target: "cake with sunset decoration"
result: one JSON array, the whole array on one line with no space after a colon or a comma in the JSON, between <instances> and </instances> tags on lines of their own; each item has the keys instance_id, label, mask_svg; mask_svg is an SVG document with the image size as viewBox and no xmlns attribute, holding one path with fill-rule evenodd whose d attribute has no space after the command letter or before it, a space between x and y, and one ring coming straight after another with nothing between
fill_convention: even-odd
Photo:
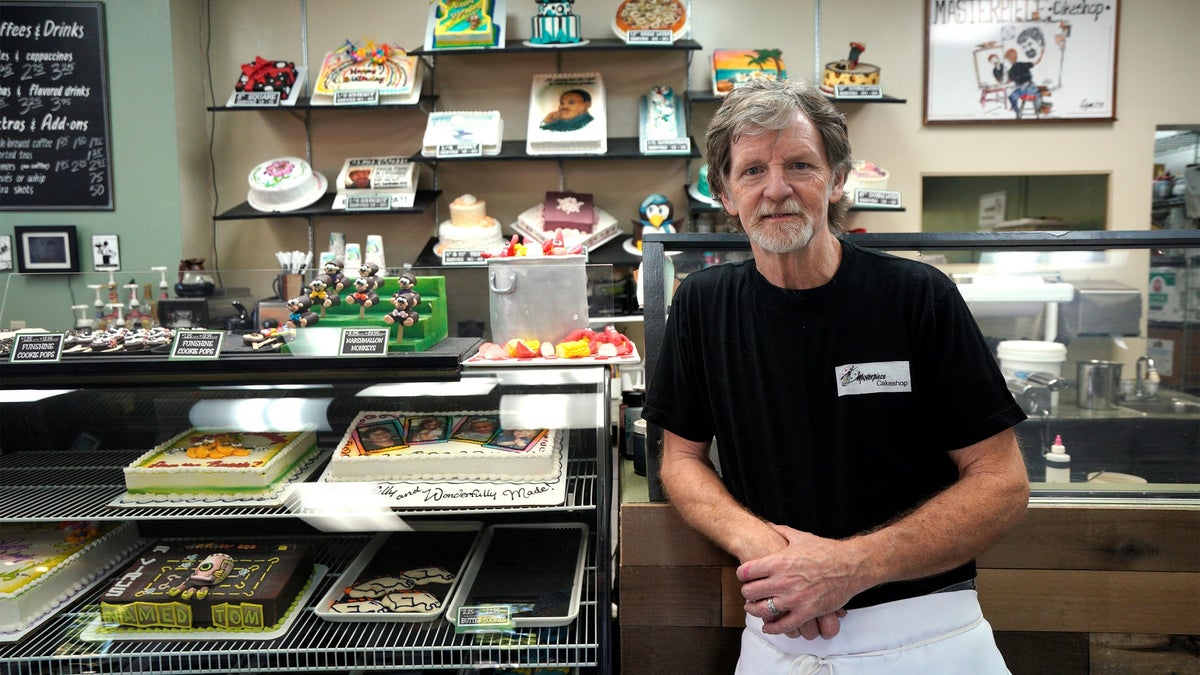
<instances>
[{"instance_id":1,"label":"cake with sunset decoration","mask_svg":"<svg viewBox=\"0 0 1200 675\"><path fill-rule=\"evenodd\" d=\"M327 474L328 481L394 481L417 480L439 481L456 480L521 482L554 480L561 471L565 438L561 431L548 429L510 429L502 427L497 411L398 412L366 411L356 416L334 452Z\"/></svg>"},{"instance_id":2,"label":"cake with sunset decoration","mask_svg":"<svg viewBox=\"0 0 1200 675\"><path fill-rule=\"evenodd\" d=\"M129 498L136 500L138 496L219 497L235 498L240 494L261 492L278 486L303 465L318 451L314 432L309 431L295 432L254 432L189 429L140 456L123 470Z\"/></svg>"},{"instance_id":3,"label":"cake with sunset decoration","mask_svg":"<svg viewBox=\"0 0 1200 675\"><path fill-rule=\"evenodd\" d=\"M521 213L512 228L527 239L540 244L559 236L564 246L569 249L579 246L595 248L611 240L621 233L615 218L595 206L593 194L568 192L547 192L543 202Z\"/></svg>"},{"instance_id":4,"label":"cake with sunset decoration","mask_svg":"<svg viewBox=\"0 0 1200 675\"><path fill-rule=\"evenodd\" d=\"M107 574L141 543L134 523L46 522L31 523L0 523L0 635L22 631L72 599L86 586Z\"/></svg>"},{"instance_id":5,"label":"cake with sunset decoration","mask_svg":"<svg viewBox=\"0 0 1200 675\"><path fill-rule=\"evenodd\" d=\"M830 62L825 65L824 73L820 87L823 92L830 95L836 95L838 86L857 85L880 85L880 68L876 65L859 62L859 58L866 48L864 44L859 42L850 42L850 54L846 59Z\"/></svg>"}]
</instances>

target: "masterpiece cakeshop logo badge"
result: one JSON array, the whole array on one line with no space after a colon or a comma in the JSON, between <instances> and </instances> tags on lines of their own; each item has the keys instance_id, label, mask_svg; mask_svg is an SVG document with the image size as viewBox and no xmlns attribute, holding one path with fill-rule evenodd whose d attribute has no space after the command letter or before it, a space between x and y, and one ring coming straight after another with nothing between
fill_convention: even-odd
<instances>
[{"instance_id":1,"label":"masterpiece cakeshop logo badge","mask_svg":"<svg viewBox=\"0 0 1200 675\"><path fill-rule=\"evenodd\" d=\"M848 364L835 367L835 373L839 396L892 392L908 392L912 391L909 361L892 361L857 364Z\"/></svg>"}]
</instances>

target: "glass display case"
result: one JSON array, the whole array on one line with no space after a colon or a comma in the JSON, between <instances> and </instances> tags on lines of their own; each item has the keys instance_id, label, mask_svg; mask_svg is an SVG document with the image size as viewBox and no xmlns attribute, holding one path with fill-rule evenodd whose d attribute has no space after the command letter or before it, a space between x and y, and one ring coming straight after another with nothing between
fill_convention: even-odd
<instances>
[{"instance_id":1,"label":"glass display case","mask_svg":"<svg viewBox=\"0 0 1200 675\"><path fill-rule=\"evenodd\" d=\"M34 628L0 640L0 660L13 672L130 672L185 673L286 671L473 670L493 666L555 665L610 673L611 495L609 368L591 365L550 368L463 366L480 342L473 338L447 338L425 351L356 358L288 353L234 353L207 360L174 359L161 353L64 354L56 361L0 364L0 523L83 521L134 521L145 544L160 538L246 538L309 542L326 572L288 629L278 637L257 640L253 635L202 640L167 633L151 639L96 638L89 632L98 619L97 606L105 583L80 593ZM327 620L315 608L377 531L402 531L430 521L526 526L558 525L587 532L577 614L567 624L547 627L535 624L500 633L461 633L445 618L423 623ZM405 494L389 481L329 483L327 462L362 411L413 411L417 412L496 411L502 427L558 430L564 440L561 469L554 480L512 488L483 481L456 484L416 481ZM191 427L315 431L319 454L312 467L279 493L236 500L130 503L122 469L148 450ZM530 549L530 561L549 553Z\"/></svg>"},{"instance_id":2,"label":"glass display case","mask_svg":"<svg viewBox=\"0 0 1200 675\"><path fill-rule=\"evenodd\" d=\"M996 350L1011 391L1029 416L1016 429L1029 471L1034 501L1072 500L1189 503L1200 501L1200 230L1152 231L877 234L850 234L845 237L861 245L921 260L937 267L955 280L988 341ZM748 240L741 234L648 235L644 244L646 372L651 379L674 285L691 272L707 266L750 258ZM650 501L666 501L657 477L662 432L650 424L647 435L647 476ZM1058 356L1005 363L1003 344L1050 346L1059 350ZM1068 481L1047 473L1047 457L1056 438L1061 438L1071 458Z\"/></svg>"}]
</instances>

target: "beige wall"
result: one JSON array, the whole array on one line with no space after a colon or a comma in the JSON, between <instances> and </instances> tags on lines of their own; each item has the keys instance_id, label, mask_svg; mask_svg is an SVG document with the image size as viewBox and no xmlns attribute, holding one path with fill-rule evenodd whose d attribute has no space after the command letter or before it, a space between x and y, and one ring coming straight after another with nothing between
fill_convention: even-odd
<instances>
[{"instance_id":1,"label":"beige wall","mask_svg":"<svg viewBox=\"0 0 1200 675\"><path fill-rule=\"evenodd\" d=\"M882 66L885 93L908 100L906 105L847 104L855 153L888 168L908 210L900 213L855 213L849 225L876 232L921 231L921 180L923 176L1095 172L1110 174L1108 229L1145 229L1149 226L1154 130L1160 124L1195 123L1200 104L1200 40L1200 9L1195 0L1124 1L1120 10L1116 122L1031 125L972 125L924 127L923 123L924 4L915 0L822 3L820 14L820 55L814 54L814 5L812 0L765 0L755 4L693 0L694 36L703 49L691 54L690 89L708 87L708 57L714 47L781 47L791 77L811 77L820 62L843 58L852 39L867 44L864 60ZM213 223L208 216L244 201L248 169L267 157L307 153L303 119L286 111L213 114L216 204L209 172L206 62L210 63L218 103L227 99L240 64L256 55L308 61L315 69L324 53L348 39L389 40L410 48L421 45L429 4L424 0L307 0L307 55L302 40L300 1L211 0L211 53L204 54L207 23L202 2L173 0L177 70L185 255L218 258L223 269L271 267L273 250L307 247L304 220L272 219ZM681 53L554 52L438 58L439 109L500 109L507 139L524 138L529 78L537 72L599 70L609 91L610 136L635 136L635 98L653 83L683 83L685 56ZM598 204L627 226L643 195L659 190L683 204L683 186L701 163L669 159L637 161L578 161L556 162L467 163L443 166L439 179L444 201L469 190L489 200L491 214L508 223L562 180L568 188L596 193ZM312 158L317 169L333 177L347 156L417 152L426 117L421 111L312 112ZM367 233L383 233L389 265L411 262L437 227L433 213L422 216L319 218L315 231L317 248L324 248L329 231L346 231L349 241L363 241ZM577 4L586 37L612 37L610 22L619 0L590 0ZM528 37L533 0L508 0L510 40ZM1129 279L1139 285L1144 279L1145 256L1130 255ZM704 103L695 109L693 128L699 140L713 106ZM1172 78L1147 77L1146 63L1159 71L1172 71ZM422 186L432 185L432 175L426 171Z\"/></svg>"}]
</instances>

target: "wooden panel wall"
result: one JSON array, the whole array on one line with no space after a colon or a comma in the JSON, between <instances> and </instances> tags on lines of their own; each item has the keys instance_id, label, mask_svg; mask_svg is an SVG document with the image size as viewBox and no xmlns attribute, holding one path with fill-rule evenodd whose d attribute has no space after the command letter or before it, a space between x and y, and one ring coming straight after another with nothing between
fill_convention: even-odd
<instances>
[{"instance_id":1,"label":"wooden panel wall","mask_svg":"<svg viewBox=\"0 0 1200 675\"><path fill-rule=\"evenodd\" d=\"M1023 522L979 560L979 594L984 613L997 632L997 641L1015 673L1058 673L1119 672L1133 664L1150 669L1142 672L1200 672L1200 657L1195 653L1200 634L1200 509L1033 505ZM734 560L688 528L669 504L622 504L620 519L619 613L622 675L678 673L681 663L688 663L687 673L732 673L744 619Z\"/></svg>"}]
</instances>

